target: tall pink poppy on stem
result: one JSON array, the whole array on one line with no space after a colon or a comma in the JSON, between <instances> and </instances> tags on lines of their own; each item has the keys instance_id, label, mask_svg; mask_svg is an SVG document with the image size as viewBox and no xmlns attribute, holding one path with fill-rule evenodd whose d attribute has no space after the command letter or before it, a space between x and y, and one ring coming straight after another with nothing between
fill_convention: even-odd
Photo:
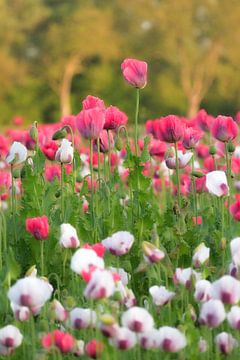
<instances>
[{"instance_id":1,"label":"tall pink poppy on stem","mask_svg":"<svg viewBox=\"0 0 240 360\"><path fill-rule=\"evenodd\" d=\"M126 114L118 109L118 108L114 106L110 106L106 109L105 116L105 120L104 129L108 130L112 130L117 129L121 126L126 124L128 120L128 118Z\"/></svg>"},{"instance_id":2,"label":"tall pink poppy on stem","mask_svg":"<svg viewBox=\"0 0 240 360\"><path fill-rule=\"evenodd\" d=\"M100 134L104 127L105 119L105 112L102 108L96 107L85 110L82 110L76 117L76 125L78 130L83 137L90 140L93 140L98 138Z\"/></svg>"},{"instance_id":3,"label":"tall pink poppy on stem","mask_svg":"<svg viewBox=\"0 0 240 360\"><path fill-rule=\"evenodd\" d=\"M147 72L148 66L146 62L134 59L126 59L122 62L121 67L124 79L131 85L139 89L141 89L145 87L147 83Z\"/></svg>"},{"instance_id":4,"label":"tall pink poppy on stem","mask_svg":"<svg viewBox=\"0 0 240 360\"><path fill-rule=\"evenodd\" d=\"M160 118L161 119L157 120L153 126L154 133L156 137L157 138L168 143L174 143L175 155L176 167L177 187L177 191L178 205L180 209L181 207L181 190L180 185L179 166L178 151L177 142L181 140L182 140L184 132L184 127L182 123L178 117L174 115L168 115L168 116Z\"/></svg>"},{"instance_id":5,"label":"tall pink poppy on stem","mask_svg":"<svg viewBox=\"0 0 240 360\"><path fill-rule=\"evenodd\" d=\"M189 127L184 130L183 145L185 149L194 149L196 146L198 142L201 138L203 136L202 132L198 130L193 128L194 127Z\"/></svg>"},{"instance_id":6,"label":"tall pink poppy on stem","mask_svg":"<svg viewBox=\"0 0 240 360\"><path fill-rule=\"evenodd\" d=\"M47 215L46 217L45 215L41 217L30 218L26 219L26 230L30 233L38 240L44 240L48 237L49 231L49 227Z\"/></svg>"},{"instance_id":7,"label":"tall pink poppy on stem","mask_svg":"<svg viewBox=\"0 0 240 360\"><path fill-rule=\"evenodd\" d=\"M182 140L184 132L183 125L178 117L174 115L169 115L165 117L162 117L158 120L155 123L154 128L154 132L157 138L168 143L175 143L181 140Z\"/></svg>"},{"instance_id":8,"label":"tall pink poppy on stem","mask_svg":"<svg viewBox=\"0 0 240 360\"><path fill-rule=\"evenodd\" d=\"M227 142L236 138L238 134L238 126L236 122L234 121L232 117L219 115L215 120L214 119L213 125L211 130L213 137L222 142Z\"/></svg>"}]
</instances>

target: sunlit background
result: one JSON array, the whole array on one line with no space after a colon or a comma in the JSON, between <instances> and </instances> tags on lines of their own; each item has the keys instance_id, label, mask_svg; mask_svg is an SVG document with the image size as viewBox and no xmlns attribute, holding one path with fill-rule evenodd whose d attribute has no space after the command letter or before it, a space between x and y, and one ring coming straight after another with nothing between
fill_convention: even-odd
<instances>
[{"instance_id":1,"label":"sunlit background","mask_svg":"<svg viewBox=\"0 0 240 360\"><path fill-rule=\"evenodd\" d=\"M15 115L23 116L25 124L35 121L48 122L58 121L62 115L78 113L81 109L81 101L88 94L102 97L107 105L113 104L128 113L130 120L133 113L135 92L122 80L120 65L124 58L131 57L147 61L149 65L148 85L141 93L141 122L170 113L192 116L202 107L214 115L221 113L234 115L240 108L240 0L72 0L0 0L0 126L8 125Z\"/></svg>"}]
</instances>

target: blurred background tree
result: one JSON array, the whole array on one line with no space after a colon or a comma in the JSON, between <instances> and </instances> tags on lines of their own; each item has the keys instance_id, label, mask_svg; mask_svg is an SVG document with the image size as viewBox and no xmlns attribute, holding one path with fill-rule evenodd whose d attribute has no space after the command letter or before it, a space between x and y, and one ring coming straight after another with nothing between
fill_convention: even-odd
<instances>
[{"instance_id":1,"label":"blurred background tree","mask_svg":"<svg viewBox=\"0 0 240 360\"><path fill-rule=\"evenodd\" d=\"M0 123L6 124L13 115L23 115L28 123L35 120L47 122L59 120L60 116L80 112L82 99L89 94L103 97L107 105L112 104L127 112L131 120L134 109L134 92L122 79L120 65L124 57L133 57L147 61L149 65L149 81L147 87L141 93L142 98L141 117L142 121L170 113L175 113L192 117L203 106L212 114L223 113L233 115L240 107L239 85L240 75L239 69L240 53L239 47L240 31L239 23L240 13L240 0L150 0L0 0L0 83L0 106L1 114Z\"/></svg>"}]
</instances>

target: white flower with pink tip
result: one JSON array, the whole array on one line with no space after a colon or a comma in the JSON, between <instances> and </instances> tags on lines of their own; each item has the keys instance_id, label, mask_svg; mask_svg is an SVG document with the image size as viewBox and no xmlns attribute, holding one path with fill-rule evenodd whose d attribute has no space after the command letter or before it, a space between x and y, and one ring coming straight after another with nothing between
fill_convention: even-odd
<instances>
[{"instance_id":1,"label":"white flower with pink tip","mask_svg":"<svg viewBox=\"0 0 240 360\"><path fill-rule=\"evenodd\" d=\"M107 238L103 240L102 241L103 246L113 254L113 255L120 256L127 254L130 250L133 244L134 240L134 238L132 234L127 231L121 231L114 233L112 236Z\"/></svg>"},{"instance_id":2,"label":"white flower with pink tip","mask_svg":"<svg viewBox=\"0 0 240 360\"><path fill-rule=\"evenodd\" d=\"M96 325L97 317L96 312L90 309L80 308L74 308L74 309L70 311L70 326L75 329L82 329L86 328L93 327Z\"/></svg>"},{"instance_id":3,"label":"white flower with pink tip","mask_svg":"<svg viewBox=\"0 0 240 360\"><path fill-rule=\"evenodd\" d=\"M219 300L209 300L203 304L200 312L199 321L201 324L206 325L211 328L213 328L217 327L225 320L226 316L226 315L223 303Z\"/></svg>"},{"instance_id":4,"label":"white flower with pink tip","mask_svg":"<svg viewBox=\"0 0 240 360\"><path fill-rule=\"evenodd\" d=\"M149 331L153 328L154 322L152 317L149 312L145 309L140 307L135 306L124 312L121 319L122 323L123 326L128 328L132 331L141 333Z\"/></svg>"},{"instance_id":5,"label":"white flower with pink tip","mask_svg":"<svg viewBox=\"0 0 240 360\"><path fill-rule=\"evenodd\" d=\"M76 248L80 246L80 241L79 241L76 229L70 224L64 224L61 224L60 229L61 235L60 233L60 238L59 242L62 247L67 248Z\"/></svg>"},{"instance_id":6,"label":"white flower with pink tip","mask_svg":"<svg viewBox=\"0 0 240 360\"><path fill-rule=\"evenodd\" d=\"M175 295L175 293L167 290L166 287L162 286L159 286L161 287L155 285L155 286L150 287L149 290L150 295L152 296L153 302L156 306L161 306L165 305L170 302Z\"/></svg>"},{"instance_id":7,"label":"white flower with pink tip","mask_svg":"<svg viewBox=\"0 0 240 360\"><path fill-rule=\"evenodd\" d=\"M119 327L116 332L115 336L110 339L110 343L115 347L121 350L125 350L133 348L136 344L137 343L137 339L136 334L127 328L125 327Z\"/></svg>"},{"instance_id":8,"label":"white flower with pink tip","mask_svg":"<svg viewBox=\"0 0 240 360\"><path fill-rule=\"evenodd\" d=\"M202 243L195 249L194 254L192 259L193 265L193 266L197 267L197 268L204 264L207 260L208 261L210 254L210 248L206 247L204 243Z\"/></svg>"},{"instance_id":9,"label":"white flower with pink tip","mask_svg":"<svg viewBox=\"0 0 240 360\"><path fill-rule=\"evenodd\" d=\"M207 280L201 280L196 282L195 287L194 297L197 301L204 302L205 302L211 299L211 283Z\"/></svg>"},{"instance_id":10,"label":"white flower with pink tip","mask_svg":"<svg viewBox=\"0 0 240 360\"><path fill-rule=\"evenodd\" d=\"M217 346L217 347L221 353L225 354L225 355L230 353L234 348L238 346L238 343L236 339L230 334L226 332L222 332L215 337L215 342Z\"/></svg>"},{"instance_id":11,"label":"white flower with pink tip","mask_svg":"<svg viewBox=\"0 0 240 360\"><path fill-rule=\"evenodd\" d=\"M81 248L75 252L71 259L71 269L75 272L80 275L84 272L88 273L93 267L96 268L103 269L104 267L104 260L100 257L98 256L94 250L90 249Z\"/></svg>"},{"instance_id":12,"label":"white flower with pink tip","mask_svg":"<svg viewBox=\"0 0 240 360\"><path fill-rule=\"evenodd\" d=\"M26 277L19 280L9 289L8 293L8 297L11 302L21 307L22 306L29 308L33 315L35 315L39 313L41 309L44 305L47 300L49 300L52 294L53 290L52 286L45 280L40 278L34 277Z\"/></svg>"},{"instance_id":13,"label":"white flower with pink tip","mask_svg":"<svg viewBox=\"0 0 240 360\"><path fill-rule=\"evenodd\" d=\"M229 275L225 275L216 281L212 283L211 291L211 295L213 299L218 299L227 304L236 304L239 302L240 298L240 281L236 280L236 279Z\"/></svg>"},{"instance_id":14,"label":"white flower with pink tip","mask_svg":"<svg viewBox=\"0 0 240 360\"><path fill-rule=\"evenodd\" d=\"M145 333L140 333L138 337L138 340L141 347L145 349L155 349L159 348L160 344L160 341L159 330L158 330L154 328L149 331Z\"/></svg>"},{"instance_id":15,"label":"white flower with pink tip","mask_svg":"<svg viewBox=\"0 0 240 360\"><path fill-rule=\"evenodd\" d=\"M240 330L240 307L238 306L232 306L230 311L227 315L227 319L229 324L233 329Z\"/></svg>"},{"instance_id":16,"label":"white flower with pink tip","mask_svg":"<svg viewBox=\"0 0 240 360\"><path fill-rule=\"evenodd\" d=\"M240 237L236 237L238 238L234 238L230 243L230 246L232 258L234 264L238 266L240 266Z\"/></svg>"},{"instance_id":17,"label":"white flower with pink tip","mask_svg":"<svg viewBox=\"0 0 240 360\"><path fill-rule=\"evenodd\" d=\"M95 299L100 299L107 298L113 295L115 291L115 285L112 273L108 270L104 270L96 269L93 273L90 280L87 285L84 291L84 295L86 298Z\"/></svg>"},{"instance_id":18,"label":"white flower with pink tip","mask_svg":"<svg viewBox=\"0 0 240 360\"><path fill-rule=\"evenodd\" d=\"M174 353L179 351L182 349L187 345L187 341L185 335L176 328L167 326L164 326L159 329L159 342L161 350Z\"/></svg>"},{"instance_id":19,"label":"white flower with pink tip","mask_svg":"<svg viewBox=\"0 0 240 360\"><path fill-rule=\"evenodd\" d=\"M27 149L22 143L14 141L10 148L9 153L6 158L6 162L13 165L13 164L17 164L16 165L24 162L27 158Z\"/></svg>"},{"instance_id":20,"label":"white flower with pink tip","mask_svg":"<svg viewBox=\"0 0 240 360\"><path fill-rule=\"evenodd\" d=\"M209 172L206 176L206 186L209 192L210 193L219 197L226 196L230 195L229 194L229 188L226 175L224 171L211 171L213 172Z\"/></svg>"},{"instance_id":21,"label":"white flower with pink tip","mask_svg":"<svg viewBox=\"0 0 240 360\"><path fill-rule=\"evenodd\" d=\"M0 354L6 355L10 355L13 351L14 349L18 347L22 344L23 336L17 327L16 327L12 325L8 325L0 329Z\"/></svg>"}]
</instances>

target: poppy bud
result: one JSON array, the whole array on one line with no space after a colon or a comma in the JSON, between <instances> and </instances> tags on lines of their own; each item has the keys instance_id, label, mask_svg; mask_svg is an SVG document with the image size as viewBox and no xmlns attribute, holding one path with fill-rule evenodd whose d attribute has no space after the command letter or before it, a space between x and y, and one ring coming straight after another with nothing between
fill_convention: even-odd
<instances>
[{"instance_id":1,"label":"poppy bud","mask_svg":"<svg viewBox=\"0 0 240 360\"><path fill-rule=\"evenodd\" d=\"M30 129L29 133L32 140L37 141L38 137L38 135L37 122L34 122L34 123Z\"/></svg>"},{"instance_id":2,"label":"poppy bud","mask_svg":"<svg viewBox=\"0 0 240 360\"><path fill-rule=\"evenodd\" d=\"M66 127L64 127L54 133L52 137L52 140L57 140L65 138L67 135L67 131Z\"/></svg>"},{"instance_id":3,"label":"poppy bud","mask_svg":"<svg viewBox=\"0 0 240 360\"><path fill-rule=\"evenodd\" d=\"M213 156L215 155L217 151L216 147L212 145L212 146L209 147L209 154Z\"/></svg>"}]
</instances>

